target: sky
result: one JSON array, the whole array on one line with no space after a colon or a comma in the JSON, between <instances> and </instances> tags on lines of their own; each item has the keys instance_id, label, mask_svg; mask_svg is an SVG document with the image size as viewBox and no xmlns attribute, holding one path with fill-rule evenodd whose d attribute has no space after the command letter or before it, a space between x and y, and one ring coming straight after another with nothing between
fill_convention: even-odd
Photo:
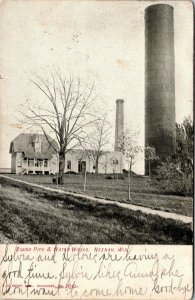
<instances>
[{"instance_id":1,"label":"sky","mask_svg":"<svg viewBox=\"0 0 195 300\"><path fill-rule=\"evenodd\" d=\"M79 75L83 83L95 82L98 99L104 101L104 111L109 110L109 121L113 124L112 135L114 140L115 112L116 99L124 99L125 117L125 126L135 129L140 131L139 140L141 145L144 145L144 66L145 62L144 53L144 9L155 2L147 1L80 1L30 0L26 1L16 0L1 1L0 8L0 68L1 72L0 83L0 168L9 168L11 163L9 151L10 141L26 129L18 123L18 110L27 97L38 103L43 103L44 99L29 80L36 74L42 76L59 67L63 74L73 73ZM158 3L168 3L174 7L175 48L175 81L176 103L176 122L182 123L184 116L192 115L193 93L193 68L192 64L193 52L193 7L189 1L158 1ZM143 173L144 167L144 161L141 157L134 167L135 172Z\"/></svg>"}]
</instances>

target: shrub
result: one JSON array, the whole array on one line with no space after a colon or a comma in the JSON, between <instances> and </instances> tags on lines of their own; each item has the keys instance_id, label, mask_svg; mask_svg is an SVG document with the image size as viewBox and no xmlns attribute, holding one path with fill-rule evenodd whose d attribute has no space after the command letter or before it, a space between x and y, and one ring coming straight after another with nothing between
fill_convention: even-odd
<instances>
[{"instance_id":1,"label":"shrub","mask_svg":"<svg viewBox=\"0 0 195 300\"><path fill-rule=\"evenodd\" d=\"M117 179L124 180L125 178L123 174L119 174L115 176L117 176Z\"/></svg>"},{"instance_id":2,"label":"shrub","mask_svg":"<svg viewBox=\"0 0 195 300\"><path fill-rule=\"evenodd\" d=\"M105 175L105 179L110 180L112 180L113 179L111 175L107 175L106 177Z\"/></svg>"},{"instance_id":3,"label":"shrub","mask_svg":"<svg viewBox=\"0 0 195 300\"><path fill-rule=\"evenodd\" d=\"M74 171L68 171L64 173L67 174L79 174Z\"/></svg>"},{"instance_id":4,"label":"shrub","mask_svg":"<svg viewBox=\"0 0 195 300\"><path fill-rule=\"evenodd\" d=\"M56 177L52 178L53 185L54 184L56 184L57 182L57 177ZM60 177L58 177L58 184L60 183Z\"/></svg>"},{"instance_id":5,"label":"shrub","mask_svg":"<svg viewBox=\"0 0 195 300\"><path fill-rule=\"evenodd\" d=\"M106 179L112 180L114 179L117 180L115 179L119 180L117 179L122 180L126 179L125 178L124 175L119 173L119 174L110 175L106 175L105 178Z\"/></svg>"},{"instance_id":6,"label":"shrub","mask_svg":"<svg viewBox=\"0 0 195 300\"><path fill-rule=\"evenodd\" d=\"M188 195L192 195L193 185L192 178L181 171L178 165L176 160L170 160L166 162L162 162L160 163L162 164L157 167L156 172L152 179L153 182L161 193L165 194L180 195L186 196Z\"/></svg>"}]
</instances>

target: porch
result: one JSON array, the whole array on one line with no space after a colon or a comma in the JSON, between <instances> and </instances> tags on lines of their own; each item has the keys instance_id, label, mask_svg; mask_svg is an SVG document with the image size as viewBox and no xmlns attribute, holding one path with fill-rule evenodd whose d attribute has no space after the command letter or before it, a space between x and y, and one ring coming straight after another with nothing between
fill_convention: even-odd
<instances>
[{"instance_id":1,"label":"porch","mask_svg":"<svg viewBox=\"0 0 195 300\"><path fill-rule=\"evenodd\" d=\"M22 161L22 173L31 174L50 174L49 161L48 159L25 158L23 158Z\"/></svg>"}]
</instances>

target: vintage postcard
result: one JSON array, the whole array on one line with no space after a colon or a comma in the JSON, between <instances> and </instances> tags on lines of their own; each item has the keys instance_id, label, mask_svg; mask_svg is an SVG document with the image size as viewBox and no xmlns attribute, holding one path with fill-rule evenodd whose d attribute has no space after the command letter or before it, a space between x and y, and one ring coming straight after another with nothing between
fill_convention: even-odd
<instances>
[{"instance_id":1,"label":"vintage postcard","mask_svg":"<svg viewBox=\"0 0 195 300\"><path fill-rule=\"evenodd\" d=\"M0 1L0 299L180 299L191 299L193 294L193 150L194 145L193 118L193 6L190 1L121 1L12 0Z\"/></svg>"}]
</instances>

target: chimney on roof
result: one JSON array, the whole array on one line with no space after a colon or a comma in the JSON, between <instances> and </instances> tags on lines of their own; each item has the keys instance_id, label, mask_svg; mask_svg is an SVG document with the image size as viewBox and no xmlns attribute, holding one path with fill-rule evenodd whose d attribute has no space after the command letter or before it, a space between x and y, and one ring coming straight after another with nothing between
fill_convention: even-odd
<instances>
[{"instance_id":1,"label":"chimney on roof","mask_svg":"<svg viewBox=\"0 0 195 300\"><path fill-rule=\"evenodd\" d=\"M115 151L119 151L119 146L120 140L124 131L124 100L122 99L117 99L116 102L116 116L115 133Z\"/></svg>"},{"instance_id":2,"label":"chimney on roof","mask_svg":"<svg viewBox=\"0 0 195 300\"><path fill-rule=\"evenodd\" d=\"M37 134L35 137L34 145L35 151L36 152L42 153L41 152L41 139L39 135Z\"/></svg>"}]
</instances>

